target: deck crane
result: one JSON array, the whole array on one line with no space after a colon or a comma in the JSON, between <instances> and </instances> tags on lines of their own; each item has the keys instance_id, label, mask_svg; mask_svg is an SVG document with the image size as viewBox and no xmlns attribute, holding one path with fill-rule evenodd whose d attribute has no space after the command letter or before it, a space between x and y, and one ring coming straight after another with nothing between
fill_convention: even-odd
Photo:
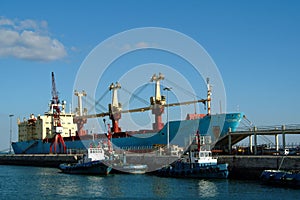
<instances>
[{"instance_id":1,"label":"deck crane","mask_svg":"<svg viewBox=\"0 0 300 200\"><path fill-rule=\"evenodd\" d=\"M157 131L163 128L162 118L161 116L164 112L164 107L169 107L199 103L207 104L207 115L211 115L210 103L211 105L211 87L207 79L207 99L201 99L190 101L166 104L166 100L165 96L162 96L160 92L160 81L164 79L164 77L160 72L159 75L154 74L151 79L152 82L155 82L155 96L150 98L150 106L146 107L139 108L127 110L122 110L121 105L118 101L117 96L117 90L121 87L119 83L113 84L110 85L110 90L112 90L112 104L109 104L109 111L101 113L79 116L76 118L95 118L109 116L112 121L112 125L111 130L114 134L122 131L118 125L118 121L121 117L121 114L126 113L142 112L146 111L151 110L155 117L155 121L153 124L153 130Z\"/></svg>"},{"instance_id":2,"label":"deck crane","mask_svg":"<svg viewBox=\"0 0 300 200\"><path fill-rule=\"evenodd\" d=\"M109 90L112 90L112 104L109 104L109 117L112 121L112 132L121 132L121 128L119 126L118 122L121 117L121 113L122 107L118 100L117 91L117 90L121 88L121 86L117 81L116 84L114 84L112 83L109 88Z\"/></svg>"},{"instance_id":3,"label":"deck crane","mask_svg":"<svg viewBox=\"0 0 300 200\"><path fill-rule=\"evenodd\" d=\"M162 116L161 116L164 112L164 107L166 103L166 99L165 96L162 96L160 90L160 81L163 80L164 80L164 75L160 73L159 74L159 75L154 74L151 79L152 82L155 82L155 96L150 98L150 103L153 108L152 109L152 114L156 115L155 116L155 121L153 124L153 130L156 131L157 131L163 128L164 124L162 122Z\"/></svg>"},{"instance_id":4,"label":"deck crane","mask_svg":"<svg viewBox=\"0 0 300 200\"><path fill-rule=\"evenodd\" d=\"M77 116L81 116L86 115L87 111L87 109L86 108L82 108L82 97L87 95L85 91L83 90L82 92L75 90L74 93L74 95L78 97L78 107L76 109L76 114ZM77 125L77 133L79 137L87 134L85 130L83 128L85 123L87 123L87 119L82 117L78 118L79 117L75 117L73 120Z\"/></svg>"},{"instance_id":5,"label":"deck crane","mask_svg":"<svg viewBox=\"0 0 300 200\"><path fill-rule=\"evenodd\" d=\"M54 135L50 147L50 153L52 153L52 148L54 145L54 152L57 153L56 150L57 146L58 146L61 144L63 148L60 153L65 153L66 151L66 146L63 139L61 135L63 132L63 127L61 126L60 113L61 113L60 106L61 106L56 88L55 80L54 76L54 72L52 72L52 100L50 106L50 112L51 110L53 114L52 116L52 120L53 124L52 128L52 132Z\"/></svg>"}]
</instances>

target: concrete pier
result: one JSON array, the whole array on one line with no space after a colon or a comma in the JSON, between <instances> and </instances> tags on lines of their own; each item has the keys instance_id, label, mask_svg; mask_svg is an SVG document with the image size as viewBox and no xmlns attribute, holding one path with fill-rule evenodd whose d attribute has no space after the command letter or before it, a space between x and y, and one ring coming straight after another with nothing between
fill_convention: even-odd
<instances>
[{"instance_id":1,"label":"concrete pier","mask_svg":"<svg viewBox=\"0 0 300 200\"><path fill-rule=\"evenodd\" d=\"M229 163L229 178L234 179L259 179L259 178L264 169L271 169L278 170L276 169L287 170L300 171L300 156L272 156L264 155L260 156L254 155L249 156L241 155L242 156L236 155L226 155L222 156L218 156L218 163Z\"/></svg>"},{"instance_id":2,"label":"concrete pier","mask_svg":"<svg viewBox=\"0 0 300 200\"><path fill-rule=\"evenodd\" d=\"M54 167L58 167L60 163L75 163L79 160L78 159L82 158L82 154L4 154L0 155L0 164L3 165L14 165L35 166Z\"/></svg>"},{"instance_id":3,"label":"concrete pier","mask_svg":"<svg viewBox=\"0 0 300 200\"><path fill-rule=\"evenodd\" d=\"M300 156L284 156L276 155L278 156L262 155L219 155L218 158L218 163L229 163L229 179L259 179L262 172L266 169L274 169L289 170L300 171ZM20 165L33 166L54 167L58 167L62 163L77 163L78 159L82 158L83 154L25 154L11 155L5 154L7 155L0 155L0 164L5 165ZM179 158L175 156L156 156L152 154L130 154L125 156L128 163L137 164L147 164L150 171L155 169L159 166L167 165Z\"/></svg>"}]
</instances>

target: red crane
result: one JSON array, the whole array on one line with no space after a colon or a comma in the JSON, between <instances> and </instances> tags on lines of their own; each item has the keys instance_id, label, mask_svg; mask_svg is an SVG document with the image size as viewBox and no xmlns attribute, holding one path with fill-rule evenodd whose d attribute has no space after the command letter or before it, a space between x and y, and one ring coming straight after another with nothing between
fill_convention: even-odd
<instances>
[{"instance_id":1,"label":"red crane","mask_svg":"<svg viewBox=\"0 0 300 200\"><path fill-rule=\"evenodd\" d=\"M53 111L53 117L54 125L58 127L61 127L60 114L59 102L58 93L56 89L55 78L54 79L54 74L52 71L52 100L51 104Z\"/></svg>"},{"instance_id":2,"label":"red crane","mask_svg":"<svg viewBox=\"0 0 300 200\"><path fill-rule=\"evenodd\" d=\"M52 71L52 99L50 107L51 112L52 110L53 116L53 124L52 131L54 134L50 147L50 153L52 153L52 148L54 144L54 153L65 153L66 151L66 146L63 139L61 135L62 132L63 134L63 127L61 126L60 113L60 102L58 97L58 93L56 89L55 78L54 79L54 74ZM59 152L56 151L57 146L59 146L61 144L63 148L63 151Z\"/></svg>"}]
</instances>

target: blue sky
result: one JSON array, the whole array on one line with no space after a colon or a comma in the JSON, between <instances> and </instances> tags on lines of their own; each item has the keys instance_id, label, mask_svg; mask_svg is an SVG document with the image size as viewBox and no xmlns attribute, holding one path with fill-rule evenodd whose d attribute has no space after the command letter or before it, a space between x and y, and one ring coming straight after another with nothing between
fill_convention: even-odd
<instances>
[{"instance_id":1,"label":"blue sky","mask_svg":"<svg viewBox=\"0 0 300 200\"><path fill-rule=\"evenodd\" d=\"M300 53L300 3L296 1L198 1L57 1L25 1L1 0L0 5L0 87L2 94L0 112L0 150L7 148L9 143L9 114L14 113L13 140L17 139L17 128L16 121L17 117L28 117L30 113L43 114L47 109L48 102L51 98L51 72L55 71L57 89L59 90L61 99L65 99L70 102L72 97L74 81L81 64L89 53L101 42L115 34L134 28L149 27L161 27L175 30L187 35L202 45L217 65L224 82L227 96L227 112L233 112L238 110L244 112L251 121L258 125L287 124L299 123L300 117L299 91ZM148 58L144 59L148 62L152 61ZM158 56L154 62L158 62Z\"/></svg>"}]
</instances>

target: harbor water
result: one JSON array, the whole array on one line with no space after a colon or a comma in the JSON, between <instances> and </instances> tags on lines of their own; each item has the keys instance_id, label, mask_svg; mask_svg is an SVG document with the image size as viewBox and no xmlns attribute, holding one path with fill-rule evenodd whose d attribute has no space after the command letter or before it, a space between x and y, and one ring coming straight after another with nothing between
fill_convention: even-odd
<instances>
[{"instance_id":1,"label":"harbor water","mask_svg":"<svg viewBox=\"0 0 300 200\"><path fill-rule=\"evenodd\" d=\"M258 181L240 180L207 180L187 179L165 178L148 175L139 175L113 174L106 176L95 176L73 175L64 174L55 168L49 168L20 166L0 165L0 198L3 199L93 199L107 199L111 198L118 199L189 199L193 198L198 199L276 199L298 199L300 196L300 190L295 189L274 187L263 185Z\"/></svg>"}]
</instances>

